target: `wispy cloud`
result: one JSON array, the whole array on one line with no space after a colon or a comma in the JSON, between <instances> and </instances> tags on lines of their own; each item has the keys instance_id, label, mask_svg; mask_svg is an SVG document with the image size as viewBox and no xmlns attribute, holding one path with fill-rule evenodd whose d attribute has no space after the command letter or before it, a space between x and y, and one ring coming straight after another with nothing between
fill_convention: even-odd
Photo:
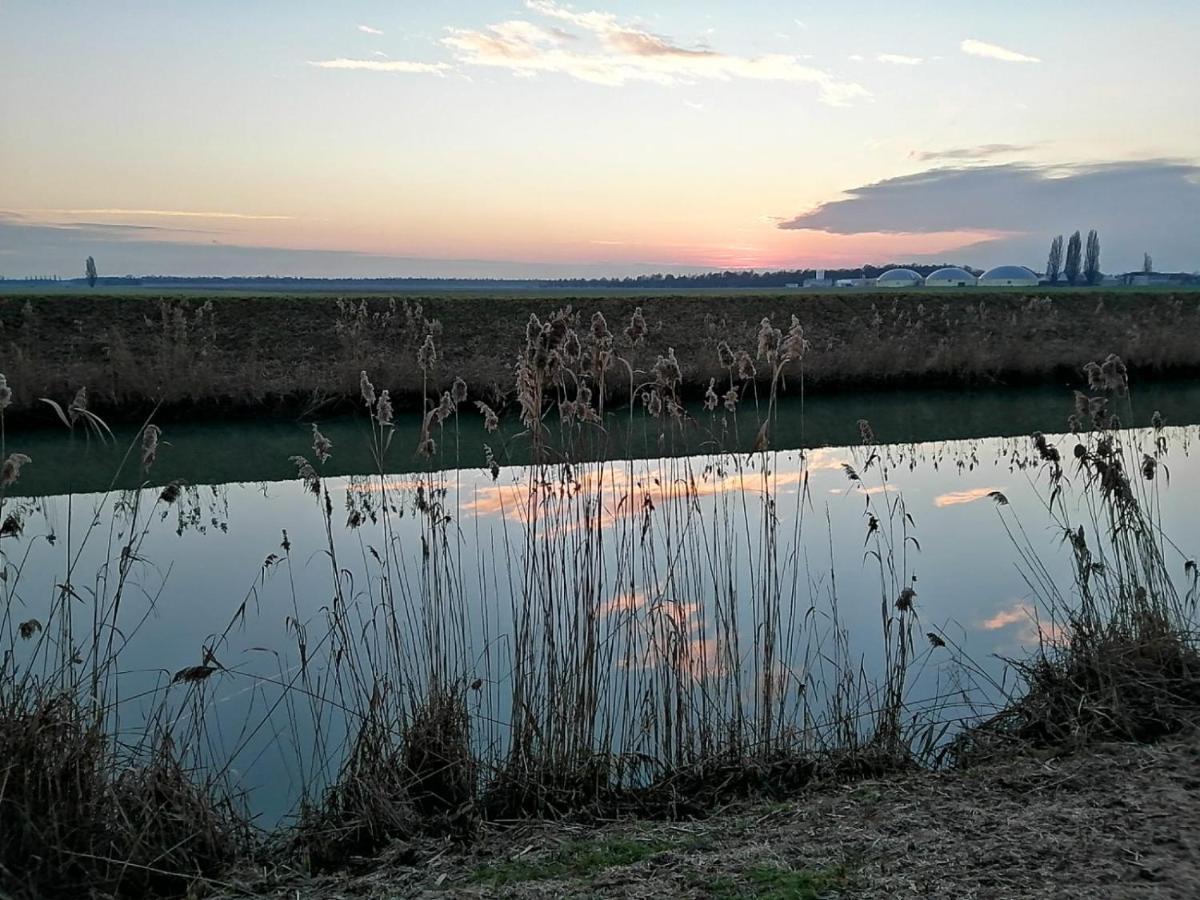
<instances>
[{"instance_id":1,"label":"wispy cloud","mask_svg":"<svg viewBox=\"0 0 1200 900\"><path fill-rule=\"evenodd\" d=\"M1001 46L973 39L965 39L960 46L962 51L969 55L1005 62L1016 63L1040 63L1041 59L1018 52Z\"/></svg>"},{"instance_id":2,"label":"wispy cloud","mask_svg":"<svg viewBox=\"0 0 1200 900\"><path fill-rule=\"evenodd\" d=\"M999 630L1015 624L1028 622L1034 614L1032 608L1024 604L1017 604L1010 608L1001 610L981 623L983 628L987 630Z\"/></svg>"},{"instance_id":3,"label":"wispy cloud","mask_svg":"<svg viewBox=\"0 0 1200 900\"><path fill-rule=\"evenodd\" d=\"M381 36L385 33L381 30L366 24L358 24L357 29L361 32L371 35Z\"/></svg>"},{"instance_id":4,"label":"wispy cloud","mask_svg":"<svg viewBox=\"0 0 1200 900\"><path fill-rule=\"evenodd\" d=\"M1033 644L1043 642L1058 643L1066 638L1067 633L1061 626L1052 621L1041 621L1036 609L1027 603L1017 602L1008 608L1000 610L991 617L980 623L983 629L989 631L1000 631L1015 625L1022 625L1017 637L1022 644Z\"/></svg>"},{"instance_id":5,"label":"wispy cloud","mask_svg":"<svg viewBox=\"0 0 1200 900\"><path fill-rule=\"evenodd\" d=\"M973 147L955 148L932 151L913 151L909 154L909 158L922 162L939 161L961 161L987 159L1002 156L1026 153L1036 149L1037 145L1031 144L1024 145L1001 143L993 143Z\"/></svg>"},{"instance_id":6,"label":"wispy cloud","mask_svg":"<svg viewBox=\"0 0 1200 900\"><path fill-rule=\"evenodd\" d=\"M703 80L726 81L736 79L806 83L816 86L823 102L839 106L869 97L869 92L858 84L842 80L825 71L802 63L799 57L785 53L748 57L724 53L708 48L686 47L622 21L612 12L578 11L549 0L527 0L526 6L531 12L564 25L552 29L527 20L511 20L491 25L482 30L452 28L442 43L454 51L463 65L502 68L523 75L546 73L562 74L589 83L614 86L640 81L669 85L693 83Z\"/></svg>"},{"instance_id":7,"label":"wispy cloud","mask_svg":"<svg viewBox=\"0 0 1200 900\"><path fill-rule=\"evenodd\" d=\"M323 69L346 70L357 70L377 72L407 74L429 74L441 76L454 67L444 63L427 63L410 61L392 60L338 58L329 60L309 61L309 65Z\"/></svg>"},{"instance_id":8,"label":"wispy cloud","mask_svg":"<svg viewBox=\"0 0 1200 900\"><path fill-rule=\"evenodd\" d=\"M686 263L605 261L585 263L430 257L403 257L337 250L295 249L231 241L187 240L183 229L164 225L153 229L99 227L94 223L56 221L46 224L0 210L0 274L12 276L27 273L77 274L78 260L94 254L104 272L139 275L162 274L201 276L233 276L262 275L345 278L378 277L444 278L448 277L525 279L638 275L661 271L700 272L702 268ZM189 232L204 236L220 231Z\"/></svg>"},{"instance_id":9,"label":"wispy cloud","mask_svg":"<svg viewBox=\"0 0 1200 900\"><path fill-rule=\"evenodd\" d=\"M830 494L835 495L856 494L872 496L898 492L898 489L893 485L879 485L868 487L863 487L860 482L853 486L845 488L833 488L829 490Z\"/></svg>"},{"instance_id":10,"label":"wispy cloud","mask_svg":"<svg viewBox=\"0 0 1200 900\"><path fill-rule=\"evenodd\" d=\"M294 217L282 215L268 215L213 211L142 209L103 208L93 209L25 209L8 211L13 213L37 216L45 215L88 216L190 218L237 220L290 220Z\"/></svg>"},{"instance_id":11,"label":"wispy cloud","mask_svg":"<svg viewBox=\"0 0 1200 900\"><path fill-rule=\"evenodd\" d=\"M933 502L935 507L940 508L971 503L990 497L994 493L1000 492L1002 488L992 487L982 487L946 493L936 496Z\"/></svg>"},{"instance_id":12,"label":"wispy cloud","mask_svg":"<svg viewBox=\"0 0 1200 900\"><path fill-rule=\"evenodd\" d=\"M876 57L877 61L883 63L897 65L916 66L920 65L924 62L923 58L891 53L880 54Z\"/></svg>"}]
</instances>

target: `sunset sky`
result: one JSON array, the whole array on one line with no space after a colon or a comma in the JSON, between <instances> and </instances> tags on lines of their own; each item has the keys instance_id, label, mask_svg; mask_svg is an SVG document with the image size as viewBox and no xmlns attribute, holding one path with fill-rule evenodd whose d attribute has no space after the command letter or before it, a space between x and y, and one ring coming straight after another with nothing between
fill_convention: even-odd
<instances>
[{"instance_id":1,"label":"sunset sky","mask_svg":"<svg viewBox=\"0 0 1200 900\"><path fill-rule=\"evenodd\" d=\"M1056 2L688 2L516 0L428 3L394 0L265 2L134 0L0 0L0 275L79 274L82 256L93 252L104 274L511 275L624 273L652 269L831 266L934 258L982 266L1006 261L1041 267L1050 236L1077 228L1100 228L1109 272L1140 267L1143 249L1164 269L1200 269L1200 5L1191 0Z\"/></svg>"}]
</instances>

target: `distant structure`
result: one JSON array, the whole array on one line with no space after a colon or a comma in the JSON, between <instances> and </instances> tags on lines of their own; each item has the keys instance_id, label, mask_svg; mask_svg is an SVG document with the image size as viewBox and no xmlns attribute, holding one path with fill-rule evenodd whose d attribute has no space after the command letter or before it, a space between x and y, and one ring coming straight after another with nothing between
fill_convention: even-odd
<instances>
[{"instance_id":1,"label":"distant structure","mask_svg":"<svg viewBox=\"0 0 1200 900\"><path fill-rule=\"evenodd\" d=\"M1037 274L1022 266L999 266L985 272L978 281L978 285L982 287L990 287L1011 286L1034 287L1038 286L1041 280Z\"/></svg>"},{"instance_id":2,"label":"distant structure","mask_svg":"<svg viewBox=\"0 0 1200 900\"><path fill-rule=\"evenodd\" d=\"M925 280L925 286L933 288L942 287L973 287L978 282L974 275L964 269L956 267L946 267L931 273Z\"/></svg>"},{"instance_id":3,"label":"distant structure","mask_svg":"<svg viewBox=\"0 0 1200 900\"><path fill-rule=\"evenodd\" d=\"M915 271L905 268L899 268L886 271L877 278L875 284L878 288L899 289L918 287L924 285L924 279Z\"/></svg>"},{"instance_id":4,"label":"distant structure","mask_svg":"<svg viewBox=\"0 0 1200 900\"><path fill-rule=\"evenodd\" d=\"M1200 283L1200 275L1193 273L1172 273L1149 271L1144 270L1140 272L1128 272L1116 277L1116 282L1124 286L1140 287L1159 286L1174 286L1191 285Z\"/></svg>"}]
</instances>

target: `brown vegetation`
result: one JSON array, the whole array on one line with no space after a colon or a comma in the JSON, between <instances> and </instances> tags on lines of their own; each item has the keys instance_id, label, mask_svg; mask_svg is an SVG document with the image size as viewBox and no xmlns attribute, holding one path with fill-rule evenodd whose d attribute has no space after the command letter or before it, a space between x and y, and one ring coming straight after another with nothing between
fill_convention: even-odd
<instances>
[{"instance_id":1,"label":"brown vegetation","mask_svg":"<svg viewBox=\"0 0 1200 900\"><path fill-rule=\"evenodd\" d=\"M146 750L132 754L120 748L93 709L43 683L19 682L8 667L0 673L0 887L32 897L77 896L88 894L128 897L178 896L195 880L206 881L226 870L251 845L241 812L201 774L185 770L170 738L160 733L149 735Z\"/></svg>"},{"instance_id":2,"label":"brown vegetation","mask_svg":"<svg viewBox=\"0 0 1200 900\"><path fill-rule=\"evenodd\" d=\"M140 416L160 402L165 408L198 407L212 412L316 409L354 401L362 369L390 389L396 404L417 407L423 381L416 354L427 333L434 331L439 359L429 375L431 387L442 391L460 376L488 403L511 398L511 371L524 342L524 324L532 313L544 319L572 299L451 297L394 300L289 296L152 299L144 296L0 296L0 360L16 392L14 412L28 408L40 397L69 397L81 383L89 387L93 408L108 415ZM674 347L681 362L684 391L696 398L723 368L717 357L718 342L753 348L759 324L765 316L782 323L797 314L812 344L804 372L808 385L995 383L1045 379L1077 370L1078 360L1115 352L1141 375L1200 370L1200 350L1191 338L1200 328L1200 295L1106 292L1042 294L973 291L944 293L702 297L662 295L579 299L575 307L600 310L610 322L626 322L640 306L644 315L645 339L641 347L617 334L619 349L634 367L646 368L654 360L649 348Z\"/></svg>"},{"instance_id":3,"label":"brown vegetation","mask_svg":"<svg viewBox=\"0 0 1200 900\"><path fill-rule=\"evenodd\" d=\"M265 874L235 876L239 893L217 892L223 898L250 896L288 900L299 895L367 900L401 897L444 898L638 898L642 900L788 900L826 898L959 900L972 897L1013 900L1123 898L1192 898L1200 881L1200 740L1194 733L1155 745L1100 744L1074 755L1017 756L966 771L914 772L846 784L819 784L784 801L736 803L705 819L660 823L636 820L523 823L487 829L471 846L457 847L435 840L397 844L368 871L311 876L285 867Z\"/></svg>"}]
</instances>

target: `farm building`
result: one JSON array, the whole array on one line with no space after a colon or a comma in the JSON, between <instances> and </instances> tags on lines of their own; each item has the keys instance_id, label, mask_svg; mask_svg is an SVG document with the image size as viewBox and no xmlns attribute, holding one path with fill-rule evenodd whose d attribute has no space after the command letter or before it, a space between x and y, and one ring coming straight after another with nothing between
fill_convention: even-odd
<instances>
[{"instance_id":1,"label":"farm building","mask_svg":"<svg viewBox=\"0 0 1200 900\"><path fill-rule=\"evenodd\" d=\"M962 287L975 286L977 281L974 275L964 269L956 267L946 267L938 270L930 274L925 281L926 287Z\"/></svg>"},{"instance_id":2,"label":"farm building","mask_svg":"<svg viewBox=\"0 0 1200 900\"><path fill-rule=\"evenodd\" d=\"M904 268L890 269L878 277L875 285L880 288L902 288L919 287L925 282L918 273L910 269Z\"/></svg>"},{"instance_id":3,"label":"farm building","mask_svg":"<svg viewBox=\"0 0 1200 900\"><path fill-rule=\"evenodd\" d=\"M1200 275L1193 273L1180 273L1146 272L1142 271L1126 273L1117 277L1117 282L1122 285L1139 287L1188 285L1200 283Z\"/></svg>"},{"instance_id":4,"label":"farm building","mask_svg":"<svg viewBox=\"0 0 1200 900\"><path fill-rule=\"evenodd\" d=\"M982 275L978 281L978 285L984 287L1014 286L1035 287L1040 284L1040 277L1027 268L1020 266L999 266L989 270Z\"/></svg>"}]
</instances>

